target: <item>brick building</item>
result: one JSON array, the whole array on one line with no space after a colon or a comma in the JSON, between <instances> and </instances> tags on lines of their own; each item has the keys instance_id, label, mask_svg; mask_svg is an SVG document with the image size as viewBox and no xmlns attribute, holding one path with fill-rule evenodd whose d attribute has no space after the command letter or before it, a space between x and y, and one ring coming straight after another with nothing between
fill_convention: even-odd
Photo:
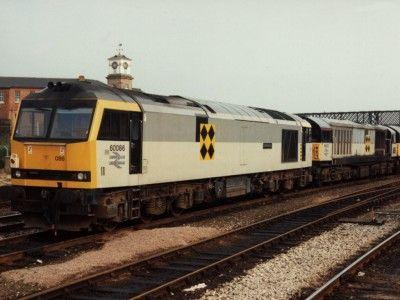
<instances>
[{"instance_id":1,"label":"brick building","mask_svg":"<svg viewBox=\"0 0 400 300\"><path fill-rule=\"evenodd\" d=\"M43 78L21 77L0 77L0 145L9 145L9 138L12 126L14 126L19 106L21 100L29 94L40 90L47 86L48 81L53 81L53 82L66 80L67 79L53 78Z\"/></svg>"},{"instance_id":2,"label":"brick building","mask_svg":"<svg viewBox=\"0 0 400 300\"><path fill-rule=\"evenodd\" d=\"M0 119L1 124L9 123L11 126L14 125L20 101L29 94L40 90L47 86L48 81L61 81L65 80L65 79L21 77L0 77Z\"/></svg>"}]
</instances>

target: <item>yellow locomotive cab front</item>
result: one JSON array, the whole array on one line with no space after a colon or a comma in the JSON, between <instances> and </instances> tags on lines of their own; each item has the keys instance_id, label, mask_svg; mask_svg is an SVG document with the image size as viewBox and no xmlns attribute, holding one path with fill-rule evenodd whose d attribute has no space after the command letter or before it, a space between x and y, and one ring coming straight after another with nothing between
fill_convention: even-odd
<instances>
[{"instance_id":1,"label":"yellow locomotive cab front","mask_svg":"<svg viewBox=\"0 0 400 300\"><path fill-rule=\"evenodd\" d=\"M95 153L95 145L89 137L92 119L95 112L95 101L89 101L85 103L62 103L56 100L48 101L24 100L21 105L19 116L15 129L11 147L12 151L10 162L12 170L12 184L18 186L29 186L61 188L95 188L95 158L91 154Z\"/></svg>"},{"instance_id":2,"label":"yellow locomotive cab front","mask_svg":"<svg viewBox=\"0 0 400 300\"><path fill-rule=\"evenodd\" d=\"M12 146L13 152L11 156L12 176L12 184L16 185L61 188L93 188L95 184L95 175L93 166L95 162L88 153L94 153L90 149L94 149L95 145L89 141L87 142L73 144L53 143L45 143L23 142L13 141ZM85 157L81 154L86 152Z\"/></svg>"},{"instance_id":3,"label":"yellow locomotive cab front","mask_svg":"<svg viewBox=\"0 0 400 300\"><path fill-rule=\"evenodd\" d=\"M121 215L120 207L114 203L126 195L116 195L115 199L104 192L104 183L113 179L109 166L111 158L117 145L128 144L124 147L129 150L135 143L132 127L139 131L140 109L136 102L128 102L122 92L118 94L102 83L84 80L54 85L50 84L48 88L38 93L30 95L22 101L11 141L11 156L10 160L12 188L9 196L11 200L13 209L22 212L26 227L38 227L59 230L74 230L88 229L94 226L106 226L122 218L131 218L135 208L131 207L129 211ZM125 116L125 131L129 141L107 140L103 135L115 134L109 127L113 120L119 124L121 116ZM120 155L128 159L119 161L125 168L118 165L116 169L126 170L127 174L135 172L135 163L141 156ZM114 151L110 157L105 157L105 146ZM111 119L106 116L113 112L117 112L117 118ZM135 148L128 152L135 154Z\"/></svg>"}]
</instances>

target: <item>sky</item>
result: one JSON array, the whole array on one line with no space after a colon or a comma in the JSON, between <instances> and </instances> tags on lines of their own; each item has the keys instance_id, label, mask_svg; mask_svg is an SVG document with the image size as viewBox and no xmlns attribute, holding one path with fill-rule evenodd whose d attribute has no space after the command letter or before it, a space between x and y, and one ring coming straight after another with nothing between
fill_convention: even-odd
<instances>
[{"instance_id":1,"label":"sky","mask_svg":"<svg viewBox=\"0 0 400 300\"><path fill-rule=\"evenodd\" d=\"M267 108L295 113L303 112L400 109L400 1L370 0L259 0L201 0L154 0L72 1L0 0L0 76L75 77L81 74L88 78L104 81L108 71L107 58L115 54L119 43L123 44L124 53L133 59L134 86L148 92L169 95L178 95Z\"/></svg>"}]
</instances>

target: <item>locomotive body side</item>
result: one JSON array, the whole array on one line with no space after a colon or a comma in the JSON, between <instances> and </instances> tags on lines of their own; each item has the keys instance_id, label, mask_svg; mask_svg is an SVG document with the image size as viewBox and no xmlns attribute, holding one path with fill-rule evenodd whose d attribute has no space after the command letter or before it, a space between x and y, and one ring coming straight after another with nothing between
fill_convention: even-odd
<instances>
[{"instance_id":1,"label":"locomotive body side","mask_svg":"<svg viewBox=\"0 0 400 300\"><path fill-rule=\"evenodd\" d=\"M96 227L109 228L122 221L172 212L176 213L200 203L248 194L275 191L280 188L291 189L297 186L306 186L311 180L311 162L310 125L302 119L282 113L219 103L196 101L174 96L167 97L147 94L140 92L114 89L99 83L85 82L61 84L38 93L23 101L12 143L13 163L12 168L13 206L22 212L28 226L68 230L78 230Z\"/></svg>"},{"instance_id":2,"label":"locomotive body side","mask_svg":"<svg viewBox=\"0 0 400 300\"><path fill-rule=\"evenodd\" d=\"M201 121L197 121L195 116L176 115L157 112L145 112L143 127L143 157L144 167L143 172L139 177L139 185L143 185L161 183L231 176L305 168L309 168L311 164L310 152L312 147L307 142L305 160L301 160L302 142L301 144L302 127L293 122L289 124L283 124L241 121L211 117ZM286 161L282 161L282 134L284 130L294 132L297 137L295 154ZM202 157L202 144L201 129L196 130L196 126L201 127L203 123L213 130L212 142L213 148L212 158L208 152ZM209 140L209 133L205 133L205 137Z\"/></svg>"}]
</instances>

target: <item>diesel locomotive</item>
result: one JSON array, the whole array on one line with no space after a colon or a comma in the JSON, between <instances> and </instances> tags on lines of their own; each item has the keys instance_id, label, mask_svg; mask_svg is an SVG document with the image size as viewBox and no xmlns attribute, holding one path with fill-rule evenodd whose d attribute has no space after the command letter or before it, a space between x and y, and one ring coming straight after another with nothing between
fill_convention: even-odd
<instances>
[{"instance_id":1,"label":"diesel locomotive","mask_svg":"<svg viewBox=\"0 0 400 300\"><path fill-rule=\"evenodd\" d=\"M73 231L97 228L106 230L125 220L146 219L166 214L178 214L197 205L239 196L288 190L309 185L393 173L398 169L400 128L356 124L352 122L298 116L263 108L201 100L172 95L164 96L145 93L139 90L117 89L97 81L81 79L66 82L50 83L46 89L30 95L21 102L16 125L13 131L10 162L12 170L12 206L23 214L26 226Z\"/></svg>"}]
</instances>

